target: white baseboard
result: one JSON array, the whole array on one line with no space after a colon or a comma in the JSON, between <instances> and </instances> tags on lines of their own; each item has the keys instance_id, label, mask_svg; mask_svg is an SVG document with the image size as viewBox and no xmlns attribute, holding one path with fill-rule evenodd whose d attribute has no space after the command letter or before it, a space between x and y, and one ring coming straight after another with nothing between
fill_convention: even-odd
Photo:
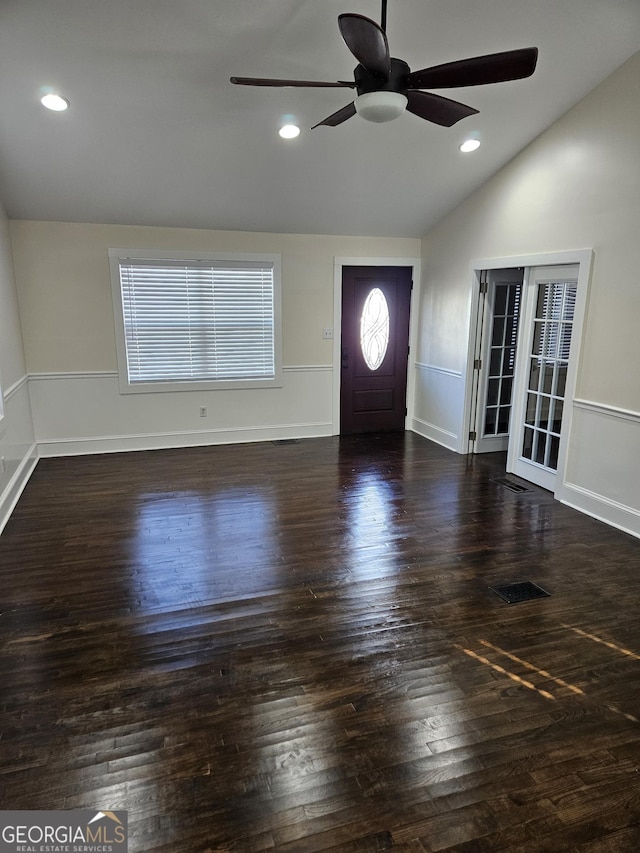
<instances>
[{"instance_id":1,"label":"white baseboard","mask_svg":"<svg viewBox=\"0 0 640 853\"><path fill-rule=\"evenodd\" d=\"M330 422L322 423L290 424L264 427L224 429L113 436L96 436L63 440L42 440L38 442L39 455L43 458L64 456L83 455L191 447L254 442L299 438L311 438L328 436L332 434Z\"/></svg>"},{"instance_id":2,"label":"white baseboard","mask_svg":"<svg viewBox=\"0 0 640 853\"><path fill-rule=\"evenodd\" d=\"M14 473L0 497L0 534L6 525L37 463L38 459L37 446L33 444Z\"/></svg>"},{"instance_id":3,"label":"white baseboard","mask_svg":"<svg viewBox=\"0 0 640 853\"><path fill-rule=\"evenodd\" d=\"M640 539L640 511L573 484L564 482L561 493L556 496L564 504L635 537Z\"/></svg>"},{"instance_id":4,"label":"white baseboard","mask_svg":"<svg viewBox=\"0 0 640 853\"><path fill-rule=\"evenodd\" d=\"M411 423L411 430L424 437L454 452L458 452L458 445L459 439L457 435L427 422L414 416Z\"/></svg>"}]
</instances>

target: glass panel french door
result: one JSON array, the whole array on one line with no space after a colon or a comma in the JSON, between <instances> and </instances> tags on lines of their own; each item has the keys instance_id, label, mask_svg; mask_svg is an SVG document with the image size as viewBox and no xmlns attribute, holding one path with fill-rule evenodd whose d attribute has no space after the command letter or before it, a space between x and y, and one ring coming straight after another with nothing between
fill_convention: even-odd
<instances>
[{"instance_id":1,"label":"glass panel french door","mask_svg":"<svg viewBox=\"0 0 640 853\"><path fill-rule=\"evenodd\" d=\"M482 338L479 349L479 358L476 369L480 372L477 388L476 435L472 452L488 452L503 451L507 449L510 424L523 274L523 268L489 270L487 274L486 297L483 312Z\"/></svg>"},{"instance_id":2,"label":"glass panel french door","mask_svg":"<svg viewBox=\"0 0 640 853\"><path fill-rule=\"evenodd\" d=\"M510 462L515 473L545 488L554 490L561 438L566 385L576 301L578 268L574 266L550 268L539 267L531 270L526 290L526 348L517 366L522 377L519 405L521 420L517 434L517 454L510 446Z\"/></svg>"}]
</instances>

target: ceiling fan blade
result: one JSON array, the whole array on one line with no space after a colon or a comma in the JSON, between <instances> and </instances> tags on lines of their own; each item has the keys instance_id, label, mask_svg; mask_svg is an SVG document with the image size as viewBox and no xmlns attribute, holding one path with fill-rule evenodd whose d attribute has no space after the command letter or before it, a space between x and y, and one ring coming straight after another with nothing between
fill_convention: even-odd
<instances>
[{"instance_id":1,"label":"ceiling fan blade","mask_svg":"<svg viewBox=\"0 0 640 853\"><path fill-rule=\"evenodd\" d=\"M338 23L341 34L348 48L361 65L368 71L386 82L389 78L391 66L388 43L384 30L375 22L370 19L358 14L339 14Z\"/></svg>"},{"instance_id":2,"label":"ceiling fan blade","mask_svg":"<svg viewBox=\"0 0 640 853\"><path fill-rule=\"evenodd\" d=\"M413 72L408 77L408 87L412 89L461 87L494 83L524 78L533 74L537 62L538 48L532 47L470 58L451 62Z\"/></svg>"},{"instance_id":3,"label":"ceiling fan blade","mask_svg":"<svg viewBox=\"0 0 640 853\"><path fill-rule=\"evenodd\" d=\"M356 114L356 110L353 101L351 103L329 116L322 121L312 127L311 129L321 126L329 126L334 127L344 122Z\"/></svg>"},{"instance_id":4,"label":"ceiling fan blade","mask_svg":"<svg viewBox=\"0 0 640 853\"><path fill-rule=\"evenodd\" d=\"M239 77L234 76L229 79L232 84L251 86L276 87L340 87L338 88L349 87L354 88L356 84L342 81L338 82L306 81L298 80L276 79L265 78Z\"/></svg>"},{"instance_id":5,"label":"ceiling fan blade","mask_svg":"<svg viewBox=\"0 0 640 853\"><path fill-rule=\"evenodd\" d=\"M433 93L409 90L406 95L408 100L407 110L419 117L445 127L450 127L460 120L470 115L479 113L476 109Z\"/></svg>"}]
</instances>

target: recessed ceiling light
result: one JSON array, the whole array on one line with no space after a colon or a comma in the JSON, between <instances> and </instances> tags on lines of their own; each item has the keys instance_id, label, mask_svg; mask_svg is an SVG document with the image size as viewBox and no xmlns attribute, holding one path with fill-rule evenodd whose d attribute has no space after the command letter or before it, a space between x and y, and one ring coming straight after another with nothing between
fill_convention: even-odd
<instances>
[{"instance_id":1,"label":"recessed ceiling light","mask_svg":"<svg viewBox=\"0 0 640 853\"><path fill-rule=\"evenodd\" d=\"M464 141L459 147L459 151L466 153L471 152L477 149L480 145L480 140L473 138L471 138Z\"/></svg>"},{"instance_id":2,"label":"recessed ceiling light","mask_svg":"<svg viewBox=\"0 0 640 853\"><path fill-rule=\"evenodd\" d=\"M300 129L298 126L291 124L287 124L282 126L278 132L281 137L285 139L293 139L300 135Z\"/></svg>"},{"instance_id":3,"label":"recessed ceiling light","mask_svg":"<svg viewBox=\"0 0 640 853\"><path fill-rule=\"evenodd\" d=\"M41 97L41 104L48 109L54 111L64 111L70 106L70 102L65 98L54 93L48 93Z\"/></svg>"}]
</instances>

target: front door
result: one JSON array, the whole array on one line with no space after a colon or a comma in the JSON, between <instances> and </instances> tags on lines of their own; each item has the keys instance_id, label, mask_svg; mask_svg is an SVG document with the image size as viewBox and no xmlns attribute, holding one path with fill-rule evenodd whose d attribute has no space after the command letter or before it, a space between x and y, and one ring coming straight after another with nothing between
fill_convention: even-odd
<instances>
[{"instance_id":1,"label":"front door","mask_svg":"<svg viewBox=\"0 0 640 853\"><path fill-rule=\"evenodd\" d=\"M343 267L342 281L341 374L340 403L340 434L405 430L410 305L412 282L412 267Z\"/></svg>"}]
</instances>

